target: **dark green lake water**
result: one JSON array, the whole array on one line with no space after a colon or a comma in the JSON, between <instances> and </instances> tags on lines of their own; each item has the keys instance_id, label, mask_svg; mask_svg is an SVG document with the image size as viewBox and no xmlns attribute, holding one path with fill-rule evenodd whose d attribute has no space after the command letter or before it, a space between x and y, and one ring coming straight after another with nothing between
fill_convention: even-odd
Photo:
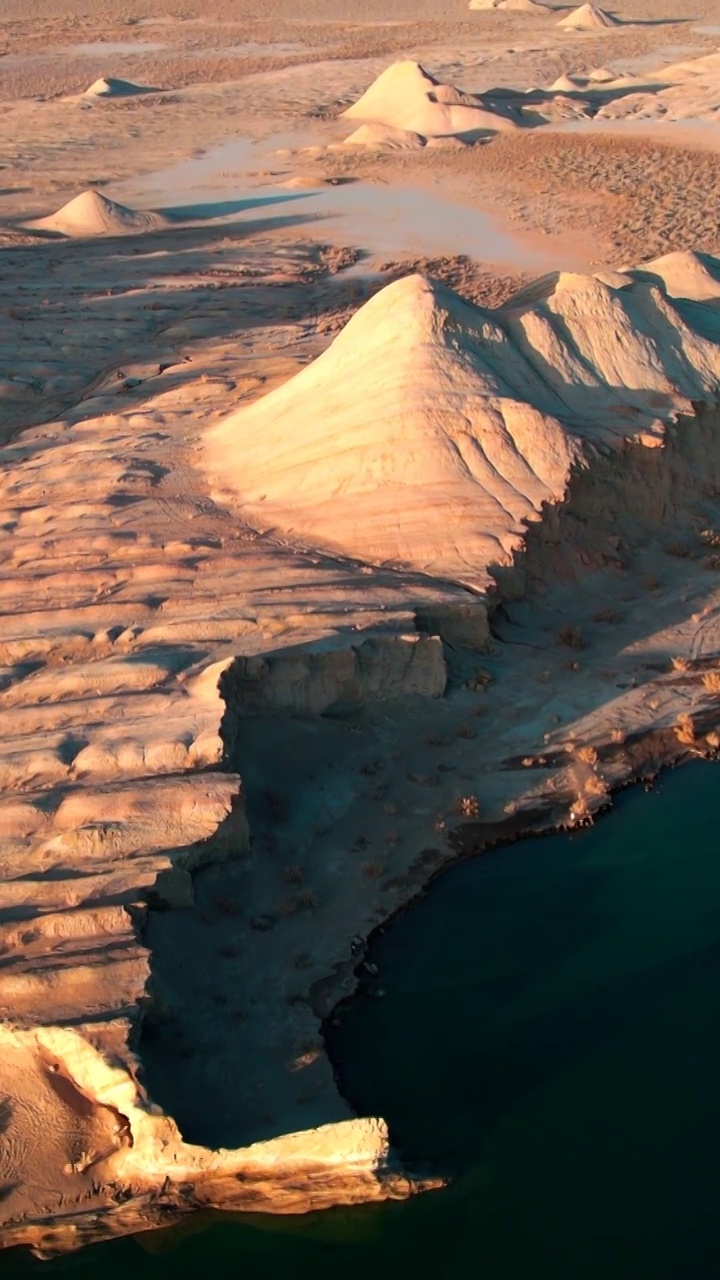
<instances>
[{"instance_id":1,"label":"dark green lake water","mask_svg":"<svg viewBox=\"0 0 720 1280\"><path fill-rule=\"evenodd\" d=\"M190 1276L306 1277L476 1275L488 1280L717 1278L720 1266L720 770L700 761L666 776L651 795L638 790L619 796L614 813L580 835L529 840L452 869L378 940L371 957L380 969L384 1000L361 995L343 1015L331 1044L347 1094L361 1113L385 1115L404 1153L458 1172L450 1189L405 1203L260 1224L220 1219L190 1236L157 1235L141 1246L130 1239L52 1264L32 1264L7 1254L0 1264L4 1276L32 1270L51 1277L158 1280Z\"/></svg>"}]
</instances>

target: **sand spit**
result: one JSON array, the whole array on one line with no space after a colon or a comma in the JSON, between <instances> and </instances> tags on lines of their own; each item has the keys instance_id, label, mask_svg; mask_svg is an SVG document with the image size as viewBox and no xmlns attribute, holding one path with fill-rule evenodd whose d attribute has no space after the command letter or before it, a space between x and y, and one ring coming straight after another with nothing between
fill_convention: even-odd
<instances>
[{"instance_id":1,"label":"sand spit","mask_svg":"<svg viewBox=\"0 0 720 1280\"><path fill-rule=\"evenodd\" d=\"M560 20L556 25L567 30L578 31L593 31L601 29L612 28L621 25L621 20L595 5L590 3L586 3Z\"/></svg>"},{"instance_id":2,"label":"sand spit","mask_svg":"<svg viewBox=\"0 0 720 1280\"><path fill-rule=\"evenodd\" d=\"M164 220L157 214L141 212L116 203L94 190L87 190L69 202L54 214L26 223L26 229L55 233L67 237L113 236L132 234L157 229L164 224Z\"/></svg>"},{"instance_id":3,"label":"sand spit","mask_svg":"<svg viewBox=\"0 0 720 1280\"><path fill-rule=\"evenodd\" d=\"M588 438L598 447L615 448L629 437L660 443L664 424L708 393L720 376L718 347L688 325L659 288L636 282L630 273L612 278L559 276L535 308L520 301L495 314L474 309L443 288L416 275L394 283L365 305L320 359L285 386L216 427L208 439L208 465L218 484L235 489L245 518L264 527L280 527L297 539L379 564L393 563L433 577L456 580L478 592L489 589L492 565L508 565L521 544L526 523L538 519L545 504L561 502ZM296 422L308 424L299 439Z\"/></svg>"},{"instance_id":4,"label":"sand spit","mask_svg":"<svg viewBox=\"0 0 720 1280\"><path fill-rule=\"evenodd\" d=\"M355 985L365 937L455 855L525 831L586 821L621 783L674 760L720 748L715 684L720 648L716 542L720 525L720 262L678 253L619 273L545 276L498 310L476 308L431 281L412 276L379 292L310 366L294 325L277 324L278 301L255 283L248 314L276 317L266 328L268 395L245 385L249 358L239 343L201 342L212 376L158 375L158 351L183 342L188 316L142 340L160 382L120 389L116 375L77 408L14 439L0 457L0 523L8 552L1 565L0 849L0 1096L6 1100L1 1161L0 1244L29 1244L42 1256L152 1226L206 1205L286 1213L410 1194L431 1184L394 1167L382 1120L355 1121L337 1092L320 1034L322 1021ZM229 381L242 405L228 416Z\"/></svg>"},{"instance_id":5,"label":"sand spit","mask_svg":"<svg viewBox=\"0 0 720 1280\"><path fill-rule=\"evenodd\" d=\"M420 135L427 138L446 135L481 135L518 128L518 123L511 112L500 104L487 102L483 97L462 92L435 79L416 62L405 61L392 64L380 75L358 101L342 112L344 118L378 124Z\"/></svg>"}]
</instances>

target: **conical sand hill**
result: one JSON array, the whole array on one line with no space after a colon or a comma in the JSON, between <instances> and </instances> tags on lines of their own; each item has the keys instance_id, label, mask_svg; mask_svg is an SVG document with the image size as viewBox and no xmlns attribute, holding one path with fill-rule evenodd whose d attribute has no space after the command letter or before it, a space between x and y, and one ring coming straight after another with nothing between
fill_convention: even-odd
<instances>
[{"instance_id":1,"label":"conical sand hill","mask_svg":"<svg viewBox=\"0 0 720 1280\"><path fill-rule=\"evenodd\" d=\"M587 31L621 25L619 19L591 3L586 3L559 21L557 25L568 30L574 30Z\"/></svg>"},{"instance_id":2,"label":"conical sand hill","mask_svg":"<svg viewBox=\"0 0 720 1280\"><path fill-rule=\"evenodd\" d=\"M142 86L126 80L110 77L101 77L88 87L82 96L88 98L123 97L148 93L157 91L147 86Z\"/></svg>"},{"instance_id":3,"label":"conical sand hill","mask_svg":"<svg viewBox=\"0 0 720 1280\"><path fill-rule=\"evenodd\" d=\"M88 190L76 197L53 214L26 224L29 229L53 232L70 237L85 237L105 235L120 235L150 230L160 225L161 220L154 214L136 211L113 201L93 190Z\"/></svg>"},{"instance_id":4,"label":"conical sand hill","mask_svg":"<svg viewBox=\"0 0 720 1280\"><path fill-rule=\"evenodd\" d=\"M475 308L441 285L415 275L386 287L361 309L323 355L283 386L215 427L206 438L205 463L219 492L241 508L244 518L261 528L281 528L297 542L330 548L373 563L389 563L482 590L490 583L490 565L507 562L544 504L562 500L573 467L582 466L587 447L620 448L627 437L661 443L665 421L692 409L692 401L720 394L720 347L702 335L713 331L714 311L701 324L702 303L691 312L696 331L668 295L658 263L650 280L614 272L604 277L552 276L497 313ZM693 288L693 262L687 262L690 293Z\"/></svg>"},{"instance_id":5,"label":"conical sand hill","mask_svg":"<svg viewBox=\"0 0 720 1280\"><path fill-rule=\"evenodd\" d=\"M393 63L377 78L360 99L342 114L347 119L380 124L429 138L441 136L494 132L518 128L517 123L510 114L502 114L484 103L481 97L466 93L436 80L418 63L411 61Z\"/></svg>"}]
</instances>

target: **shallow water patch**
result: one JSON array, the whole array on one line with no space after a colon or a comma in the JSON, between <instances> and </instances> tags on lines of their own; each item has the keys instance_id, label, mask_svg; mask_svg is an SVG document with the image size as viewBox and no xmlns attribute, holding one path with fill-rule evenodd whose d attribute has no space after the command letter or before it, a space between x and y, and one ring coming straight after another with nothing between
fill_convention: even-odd
<instances>
[{"instance_id":1,"label":"shallow water patch","mask_svg":"<svg viewBox=\"0 0 720 1280\"><path fill-rule=\"evenodd\" d=\"M438 189L391 183L356 182L302 186L293 182L294 194L304 196L318 220L318 235L374 253L465 254L476 259L542 269L551 266L551 258L526 240L503 229L489 211L445 197ZM309 133L277 135L257 143L242 136L209 152L117 188L112 197L162 207L181 204L183 195L192 191L194 205L217 203L220 194L231 193L236 200L246 194L256 200L266 191L268 203L278 199L293 171L293 154L313 141ZM259 168L266 180L261 184L257 181ZM303 234L312 234L312 227L305 226Z\"/></svg>"}]
</instances>

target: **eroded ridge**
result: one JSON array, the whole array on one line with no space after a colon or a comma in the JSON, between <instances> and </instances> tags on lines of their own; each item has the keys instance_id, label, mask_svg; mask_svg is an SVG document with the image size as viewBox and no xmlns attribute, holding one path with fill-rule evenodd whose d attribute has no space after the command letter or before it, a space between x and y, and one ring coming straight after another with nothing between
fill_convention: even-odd
<instances>
[{"instance_id":1,"label":"eroded ridge","mask_svg":"<svg viewBox=\"0 0 720 1280\"><path fill-rule=\"evenodd\" d=\"M691 410L693 400L714 400L720 375L715 311L698 312L696 302L719 297L716 277L703 260L692 255L669 256L639 271L592 276L556 275L543 280L495 312L473 307L445 288L418 275L391 284L364 306L319 360L277 390L209 432L206 461L217 484L238 494L243 515L254 523L291 530L294 537L377 563L390 563L485 592L491 586L493 565L508 566L521 546L527 524L540 518L543 506L563 500L572 472L589 464L594 451L621 450L630 439L651 447L662 443L667 424Z\"/></svg>"},{"instance_id":2,"label":"eroded ridge","mask_svg":"<svg viewBox=\"0 0 720 1280\"><path fill-rule=\"evenodd\" d=\"M224 420L225 383L198 428L181 395L159 391L138 405L36 427L7 448L1 483L7 554L2 568L4 687L0 693L3 844L0 937L3 1244L28 1243L43 1254L159 1223L201 1205L285 1212L411 1193L438 1180L411 1177L393 1165L382 1120L355 1120L337 1091L320 1033L337 1000L353 990L367 934L418 892L449 857L525 831L588 819L622 782L688 755L716 751L720 600L715 583L720 520L720 269L714 261L686 253L603 277L548 276L498 311L476 309L434 283L411 277L377 294L315 363ZM153 1061L174 1065L172 1107ZM161 1081L149 1102L142 1074ZM197 1128L205 1145L180 1138Z\"/></svg>"}]
</instances>

